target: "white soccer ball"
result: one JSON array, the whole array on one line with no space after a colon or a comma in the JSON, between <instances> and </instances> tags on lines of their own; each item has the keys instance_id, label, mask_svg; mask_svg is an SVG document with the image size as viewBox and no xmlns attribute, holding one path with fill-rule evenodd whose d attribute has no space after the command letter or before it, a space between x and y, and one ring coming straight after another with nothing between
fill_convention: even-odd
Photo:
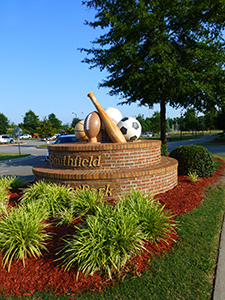
<instances>
[{"instance_id":1,"label":"white soccer ball","mask_svg":"<svg viewBox=\"0 0 225 300\"><path fill-rule=\"evenodd\" d=\"M109 107L105 109L105 111L109 117L113 120L113 122L117 125L122 118L122 115L120 111L116 108L112 107Z\"/></svg>"},{"instance_id":2,"label":"white soccer ball","mask_svg":"<svg viewBox=\"0 0 225 300\"><path fill-rule=\"evenodd\" d=\"M132 117L123 117L117 125L118 126L125 137L126 141L132 141L136 140L140 137L142 130L142 128L140 122L136 119Z\"/></svg>"}]
</instances>

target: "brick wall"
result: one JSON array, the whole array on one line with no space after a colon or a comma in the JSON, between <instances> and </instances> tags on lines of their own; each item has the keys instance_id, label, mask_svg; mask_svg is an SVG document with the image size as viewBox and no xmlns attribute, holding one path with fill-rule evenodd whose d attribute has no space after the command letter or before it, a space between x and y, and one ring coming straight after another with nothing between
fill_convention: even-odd
<instances>
[{"instance_id":1,"label":"brick wall","mask_svg":"<svg viewBox=\"0 0 225 300\"><path fill-rule=\"evenodd\" d=\"M35 180L49 180L56 183L69 185L74 188L85 188L96 189L100 195L104 195L104 198L108 200L116 199L124 192L129 192L131 188L139 189L156 194L164 192L172 188L177 185L177 170L178 164L176 160L168 157L161 157L161 142L156 140L152 141L148 140L129 143L108 143L94 144L82 143L58 145L52 145L48 146L50 154L54 163L45 162L33 167ZM72 162L78 157L76 162L79 166L65 166L68 161L64 158L69 156ZM95 165L92 164L96 158ZM60 165L60 158L63 163Z\"/></svg>"}]
</instances>

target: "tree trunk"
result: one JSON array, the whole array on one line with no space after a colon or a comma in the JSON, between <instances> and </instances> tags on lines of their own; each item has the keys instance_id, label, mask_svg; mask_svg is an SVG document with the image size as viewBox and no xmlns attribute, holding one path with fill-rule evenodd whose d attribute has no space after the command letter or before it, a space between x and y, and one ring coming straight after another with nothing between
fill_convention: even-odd
<instances>
[{"instance_id":1,"label":"tree trunk","mask_svg":"<svg viewBox=\"0 0 225 300\"><path fill-rule=\"evenodd\" d=\"M162 99L160 103L160 110L161 126L161 138L162 144L167 145L166 130L166 103L164 99Z\"/></svg>"}]
</instances>

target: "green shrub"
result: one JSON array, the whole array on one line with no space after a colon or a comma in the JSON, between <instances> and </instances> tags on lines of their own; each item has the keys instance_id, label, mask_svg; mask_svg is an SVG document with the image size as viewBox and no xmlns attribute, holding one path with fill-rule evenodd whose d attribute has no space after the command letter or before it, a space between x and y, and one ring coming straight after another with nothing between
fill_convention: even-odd
<instances>
[{"instance_id":1,"label":"green shrub","mask_svg":"<svg viewBox=\"0 0 225 300\"><path fill-rule=\"evenodd\" d=\"M86 188L84 189L80 189L75 191L75 197L71 200L71 204L73 208L76 213L76 217L80 218L86 215L87 214L94 214L97 210L99 206L101 208L103 195L101 197L99 194L96 189L90 189Z\"/></svg>"},{"instance_id":2,"label":"green shrub","mask_svg":"<svg viewBox=\"0 0 225 300\"><path fill-rule=\"evenodd\" d=\"M24 186L25 183L20 177L16 176L12 175L14 176L0 176L0 187L4 187L6 189L14 189L19 188L23 186Z\"/></svg>"},{"instance_id":3,"label":"green shrub","mask_svg":"<svg viewBox=\"0 0 225 300\"><path fill-rule=\"evenodd\" d=\"M170 220L175 217L171 212L163 210L165 206L161 205L158 199L154 199L154 195L151 193L147 195L142 191L138 190L131 189L131 193L125 193L123 197L116 205L122 206L127 210L134 214L138 224L141 226L141 230L145 233L148 241L152 241L156 242L160 239L164 239L169 233L174 231L174 227L176 227L176 223Z\"/></svg>"},{"instance_id":4,"label":"green shrub","mask_svg":"<svg viewBox=\"0 0 225 300\"><path fill-rule=\"evenodd\" d=\"M65 224L70 225L73 220L77 218L82 218L86 216L88 214L95 214L95 213L102 205L102 200L103 196L99 196L99 193L95 190L85 189L81 189L83 190L77 189L79 190L73 191L73 193L69 198L66 206L63 206L57 210L56 214L54 216L55 220L54 223L59 226Z\"/></svg>"},{"instance_id":5,"label":"green shrub","mask_svg":"<svg viewBox=\"0 0 225 300\"><path fill-rule=\"evenodd\" d=\"M213 175L215 171L215 164L213 156L207 149L201 146L195 145L187 145L185 146L181 146L177 148L170 152L170 157L174 158L178 160L178 173L181 175L188 175L189 172L196 172L196 174L200 177L206 177L213 176Z\"/></svg>"},{"instance_id":6,"label":"green shrub","mask_svg":"<svg viewBox=\"0 0 225 300\"><path fill-rule=\"evenodd\" d=\"M10 196L7 191L4 187L0 186L0 215L5 214L7 213L7 209L9 201Z\"/></svg>"},{"instance_id":7,"label":"green shrub","mask_svg":"<svg viewBox=\"0 0 225 300\"><path fill-rule=\"evenodd\" d=\"M161 144L161 156L167 156L168 154L168 152L167 145Z\"/></svg>"},{"instance_id":8,"label":"green shrub","mask_svg":"<svg viewBox=\"0 0 225 300\"><path fill-rule=\"evenodd\" d=\"M49 225L44 222L48 217L48 213L45 208L37 203L31 203L26 206L22 205L17 208L13 207L9 213L1 216L0 221L0 251L3 252L2 263L3 267L5 267L7 263L9 272L13 258L21 260L25 266L25 260L27 256L32 256L36 257L41 255L41 249L47 250L45 246L46 245L46 241L49 237L49 233L46 233L44 229Z\"/></svg>"},{"instance_id":9,"label":"green shrub","mask_svg":"<svg viewBox=\"0 0 225 300\"><path fill-rule=\"evenodd\" d=\"M51 184L44 181L39 181L29 186L26 190L21 199L21 203L29 203L36 200L40 199L40 198L43 194L47 193Z\"/></svg>"},{"instance_id":10,"label":"green shrub","mask_svg":"<svg viewBox=\"0 0 225 300\"><path fill-rule=\"evenodd\" d=\"M34 201L37 201L47 208L50 213L50 216L53 217L57 216L59 212L60 211L70 206L70 202L71 202L75 195L75 193L69 186L59 185L58 185L54 183L49 183L42 181L41 181L34 184L28 188L23 196L22 195L21 203L25 204L30 203Z\"/></svg>"},{"instance_id":11,"label":"green shrub","mask_svg":"<svg viewBox=\"0 0 225 300\"><path fill-rule=\"evenodd\" d=\"M84 224L80 227L75 227L77 231L75 234L68 239L64 239L64 245L59 252L61 256L58 260L63 260L62 264L65 265L66 270L68 270L74 265L78 266L78 276L80 271L84 272L87 276L88 274L92 275L97 270L101 272L103 271L108 273L109 278L111 278L114 271L120 272L122 269L132 256L140 252L143 248L143 240L145 236L141 230L134 215L119 206L115 207L106 204L97 211L95 215L88 215L85 220Z\"/></svg>"}]
</instances>

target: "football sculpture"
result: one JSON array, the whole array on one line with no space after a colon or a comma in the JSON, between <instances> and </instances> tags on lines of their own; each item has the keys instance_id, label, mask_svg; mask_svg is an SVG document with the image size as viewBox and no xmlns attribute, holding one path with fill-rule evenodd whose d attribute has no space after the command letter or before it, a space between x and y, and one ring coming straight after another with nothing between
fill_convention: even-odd
<instances>
[{"instance_id":1,"label":"football sculpture","mask_svg":"<svg viewBox=\"0 0 225 300\"><path fill-rule=\"evenodd\" d=\"M88 136L86 134L84 130L84 120L79 121L77 124L76 124L74 132L77 138L81 141L83 141L88 140Z\"/></svg>"},{"instance_id":2,"label":"football sculpture","mask_svg":"<svg viewBox=\"0 0 225 300\"><path fill-rule=\"evenodd\" d=\"M97 137L101 129L101 120L97 112L94 111L94 112L89 113L85 119L84 124L84 130L86 134L89 139L88 142L97 142Z\"/></svg>"},{"instance_id":3,"label":"football sculpture","mask_svg":"<svg viewBox=\"0 0 225 300\"><path fill-rule=\"evenodd\" d=\"M122 115L120 111L116 108L112 107L109 107L105 109L105 111L109 117L113 120L116 125L117 125L122 118Z\"/></svg>"},{"instance_id":4,"label":"football sculpture","mask_svg":"<svg viewBox=\"0 0 225 300\"><path fill-rule=\"evenodd\" d=\"M120 129L124 136L127 142L136 140L140 137L141 133L142 130L141 125L138 120L132 117L123 117L117 125Z\"/></svg>"}]
</instances>

